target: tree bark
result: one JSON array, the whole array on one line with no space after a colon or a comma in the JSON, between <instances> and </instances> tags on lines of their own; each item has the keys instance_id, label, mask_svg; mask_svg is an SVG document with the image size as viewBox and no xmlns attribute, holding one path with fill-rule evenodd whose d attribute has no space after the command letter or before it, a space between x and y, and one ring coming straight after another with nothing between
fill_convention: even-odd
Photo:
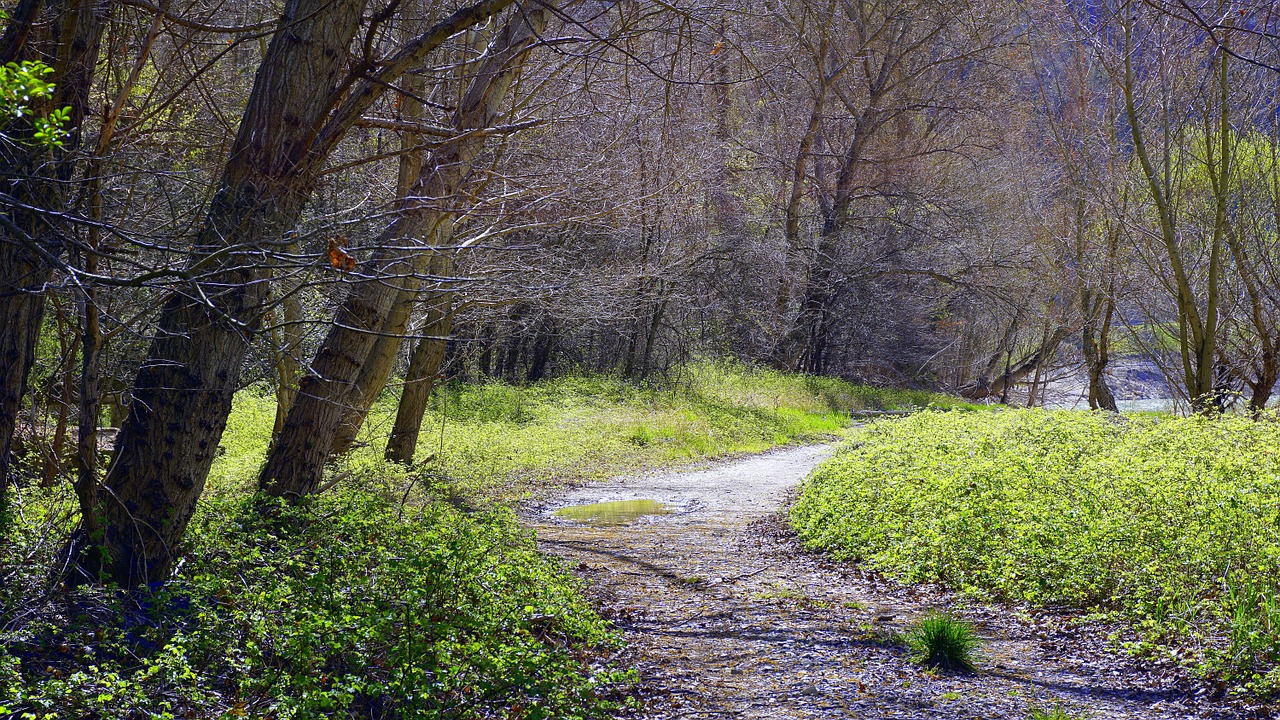
<instances>
[{"instance_id":1,"label":"tree bark","mask_svg":"<svg viewBox=\"0 0 1280 720\"><path fill-rule=\"evenodd\" d=\"M389 85L455 34L505 9L514 0L480 0L447 16L376 67L350 67L349 47L359 28L367 0L289 0L260 67L236 136L187 268L188 280L164 302L150 351L135 380L131 409L118 437L113 463L106 479L105 547L111 559L110 576L123 585L163 580L200 495L227 419L249 341L258 333L270 282L271 245L295 227L323 164L344 135Z\"/></svg>"},{"instance_id":2,"label":"tree bark","mask_svg":"<svg viewBox=\"0 0 1280 720\"><path fill-rule=\"evenodd\" d=\"M106 479L104 546L110 559L109 575L124 587L163 580L195 507L227 421L248 343L257 331L269 288L269 251L262 243L277 240L293 228L311 192L319 163L308 146L338 98L336 92L347 70L347 49L359 27L366 0L289 0L261 64L234 143L187 268L192 283L170 294L163 306L151 348L135 379L131 409L117 440L114 461Z\"/></svg>"},{"instance_id":3,"label":"tree bark","mask_svg":"<svg viewBox=\"0 0 1280 720\"><path fill-rule=\"evenodd\" d=\"M420 338L412 355L393 428L385 452L385 459L407 465L412 464L428 399L438 383L448 343L447 338L452 328L452 293L445 291L436 294L427 301L427 311Z\"/></svg>"},{"instance_id":4,"label":"tree bark","mask_svg":"<svg viewBox=\"0 0 1280 720\"><path fill-rule=\"evenodd\" d=\"M373 267L379 278L352 286L308 374L301 382L299 395L259 477L260 489L267 494L296 500L314 492L319 485L342 417L344 404L372 350L380 328L403 291L415 289L403 282L390 282L384 278L416 278L423 273L431 256L420 251L422 247L439 247L451 237L455 212L451 207L441 208L420 199L452 198L467 176L485 141L483 134L464 132L493 125L515 72L546 24L550 13L543 5L525 2L492 42L488 59L481 64L452 122L459 135L436 152L416 182L410 198L401 207L398 218L379 236ZM417 251L403 249L408 243L419 243Z\"/></svg>"},{"instance_id":5,"label":"tree bark","mask_svg":"<svg viewBox=\"0 0 1280 720\"><path fill-rule=\"evenodd\" d=\"M1106 306L1102 329L1095 328L1092 323L1087 323L1082 332L1082 347L1085 360L1088 383L1088 401L1091 409L1101 409L1113 412L1118 412L1114 395L1106 379L1105 371L1109 361L1109 355L1107 338L1114 307L1109 301Z\"/></svg>"},{"instance_id":6,"label":"tree bark","mask_svg":"<svg viewBox=\"0 0 1280 720\"><path fill-rule=\"evenodd\" d=\"M397 298L381 329L381 334L377 339L355 382L330 450L330 455L341 455L350 449L374 402L385 388L403 340L413 305L418 293L418 283L410 282ZM401 203L406 199L421 172L422 154L417 148L421 138L419 134L405 130L400 137L401 152L398 169L397 198ZM414 75L404 81L406 92L400 96L400 116L402 120L415 121L422 119L422 105L418 98L422 96L424 84L421 77Z\"/></svg>"},{"instance_id":7,"label":"tree bark","mask_svg":"<svg viewBox=\"0 0 1280 720\"><path fill-rule=\"evenodd\" d=\"M0 191L8 196L0 210L0 354L0 529L7 511L14 432L43 317L46 290L52 280L55 262L63 252L65 229L54 224L44 211L63 212L69 203L68 191L75 169L90 90L109 4L93 0L23 0L14 11L0 43L0 63L52 59L54 93L48 108L70 107L67 136L62 148L51 151L33 140L30 117L14 122L6 131L7 139L0 143ZM42 23L42 9L48 20Z\"/></svg>"}]
</instances>

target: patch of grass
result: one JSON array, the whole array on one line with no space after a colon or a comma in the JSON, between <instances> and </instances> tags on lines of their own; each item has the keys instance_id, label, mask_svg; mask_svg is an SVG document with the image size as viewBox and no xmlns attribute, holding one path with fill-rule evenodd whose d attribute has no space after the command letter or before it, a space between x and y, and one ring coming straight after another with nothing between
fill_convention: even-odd
<instances>
[{"instance_id":1,"label":"patch of grass","mask_svg":"<svg viewBox=\"0 0 1280 720\"><path fill-rule=\"evenodd\" d=\"M207 480L208 485L215 488L236 486L248 491L255 487L256 479L268 448L275 419L276 401L274 393L265 385L255 385L237 393L233 400L233 409L218 448L218 453Z\"/></svg>"},{"instance_id":2,"label":"patch of grass","mask_svg":"<svg viewBox=\"0 0 1280 720\"><path fill-rule=\"evenodd\" d=\"M616 684L630 681L627 674L591 661L621 642L581 595L578 582L536 550L532 536L505 510L465 515L441 505L403 507L379 493L348 488L320 497L310 508L263 507L261 500L216 498L202 507L189 532L178 573L162 589L134 594L94 588L28 599L22 622L10 622L0 640L0 714L36 718L87 717L358 717L475 718L500 716L589 718L605 716L618 705L609 698Z\"/></svg>"},{"instance_id":3,"label":"patch of grass","mask_svg":"<svg viewBox=\"0 0 1280 720\"><path fill-rule=\"evenodd\" d=\"M765 590L755 593L751 596L753 600L775 603L782 606L789 605L806 609L824 609L830 607L830 603L826 601L809 595L793 588L774 583L770 583ZM858 609L856 602L851 605L844 602L843 607Z\"/></svg>"},{"instance_id":4,"label":"patch of grass","mask_svg":"<svg viewBox=\"0 0 1280 720\"><path fill-rule=\"evenodd\" d=\"M1075 716L1068 713L1060 706L1056 706L1050 709L1044 709L1036 707L1031 708L1026 720L1080 720L1079 716Z\"/></svg>"},{"instance_id":5,"label":"patch of grass","mask_svg":"<svg viewBox=\"0 0 1280 720\"><path fill-rule=\"evenodd\" d=\"M1131 416L1065 411L1019 410L968 414L929 412L874 424L853 433L849 443L810 476L791 512L791 521L806 544L910 582L942 582L967 594L1044 606L1071 606L1129 624L1137 634L1131 650L1169 654L1198 672L1220 675L1236 685L1267 695L1280 687L1280 423L1275 419Z\"/></svg>"},{"instance_id":6,"label":"patch of grass","mask_svg":"<svg viewBox=\"0 0 1280 720\"><path fill-rule=\"evenodd\" d=\"M903 638L912 652L912 659L920 664L947 670L972 671L975 666L977 651L981 643L971 624L949 613L934 611L922 618Z\"/></svg>"}]
</instances>

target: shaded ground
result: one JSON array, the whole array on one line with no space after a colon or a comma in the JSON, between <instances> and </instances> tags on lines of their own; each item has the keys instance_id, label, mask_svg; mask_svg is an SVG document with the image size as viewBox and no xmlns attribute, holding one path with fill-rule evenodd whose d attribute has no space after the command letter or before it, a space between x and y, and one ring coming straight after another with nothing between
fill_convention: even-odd
<instances>
[{"instance_id":1,"label":"shaded ground","mask_svg":"<svg viewBox=\"0 0 1280 720\"><path fill-rule=\"evenodd\" d=\"M602 608L628 636L632 663L640 668L644 718L1025 718L1032 707L1062 709L1089 718L1244 718L1272 716L1213 696L1212 688L1194 684L1169 668L1145 667L1105 649L1101 630L1065 617L962 604L936 589L898 586L849 565L838 565L801 549L777 512L787 493L830 449L810 447L784 450L699 471L620 479L571 490L549 503L528 508L543 550L566 557L589 583ZM949 675L923 671L908 662L894 637L925 611L946 607L974 621L987 642L977 675ZM570 504L650 498L668 504L675 512L616 526L589 525L556 518L551 511Z\"/></svg>"}]
</instances>

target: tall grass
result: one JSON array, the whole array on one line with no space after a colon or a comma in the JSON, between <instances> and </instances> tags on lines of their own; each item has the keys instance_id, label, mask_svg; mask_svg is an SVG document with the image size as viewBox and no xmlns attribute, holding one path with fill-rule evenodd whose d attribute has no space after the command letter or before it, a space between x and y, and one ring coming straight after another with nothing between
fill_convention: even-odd
<instances>
[{"instance_id":1,"label":"tall grass","mask_svg":"<svg viewBox=\"0 0 1280 720\"><path fill-rule=\"evenodd\" d=\"M1046 606L1075 606L1131 622L1142 640L1132 646L1135 650L1172 653L1205 673L1221 673L1260 692L1273 692L1280 682L1280 423L1236 418L1123 417L1094 413L1021 410L966 414L928 412L874 425L856 433L838 454L811 475L792 511L792 522L806 543L846 559L856 559L908 581L941 581L966 592Z\"/></svg>"},{"instance_id":2,"label":"tall grass","mask_svg":"<svg viewBox=\"0 0 1280 720\"><path fill-rule=\"evenodd\" d=\"M607 376L566 377L517 387L501 382L447 385L432 396L415 459L433 458L421 467L467 492L498 499L515 498L544 483L602 477L643 468L666 467L791 444L813 442L841 435L850 424L850 413L863 410L904 410L929 405L954 406L958 401L928 392L869 388L830 378L817 378L723 362L700 362L680 368L662 383L638 384ZM213 487L243 489L250 486L268 440L274 411L274 398L251 390L240 393L210 479ZM395 413L395 391L384 393L372 410L353 453L341 461L341 469L360 475L404 474L405 470L382 462L381 455Z\"/></svg>"}]
</instances>

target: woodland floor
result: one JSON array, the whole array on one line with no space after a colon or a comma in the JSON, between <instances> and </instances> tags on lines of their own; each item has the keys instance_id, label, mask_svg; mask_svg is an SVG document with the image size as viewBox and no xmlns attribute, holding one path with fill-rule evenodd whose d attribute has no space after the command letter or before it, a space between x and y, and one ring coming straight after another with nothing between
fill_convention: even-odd
<instances>
[{"instance_id":1,"label":"woodland floor","mask_svg":"<svg viewBox=\"0 0 1280 720\"><path fill-rule=\"evenodd\" d=\"M641 718L1026 718L1032 708L1059 708L1079 718L1273 718L1269 710L1226 699L1210 685L1189 679L1175 668L1144 664L1107 648L1107 629L1062 615L962 602L937 588L899 585L850 564L834 563L799 546L780 512L789 491L831 450L802 446L695 471L625 478L580 487L526 510L544 550L566 558L584 578L601 609L623 631L629 643L626 660L640 671ZM946 608L973 621L986 643L975 674L949 674L923 670L909 662L894 636L931 608ZM585 503L648 498L668 504L675 512L613 527L570 522L550 514L558 507Z\"/></svg>"}]
</instances>

